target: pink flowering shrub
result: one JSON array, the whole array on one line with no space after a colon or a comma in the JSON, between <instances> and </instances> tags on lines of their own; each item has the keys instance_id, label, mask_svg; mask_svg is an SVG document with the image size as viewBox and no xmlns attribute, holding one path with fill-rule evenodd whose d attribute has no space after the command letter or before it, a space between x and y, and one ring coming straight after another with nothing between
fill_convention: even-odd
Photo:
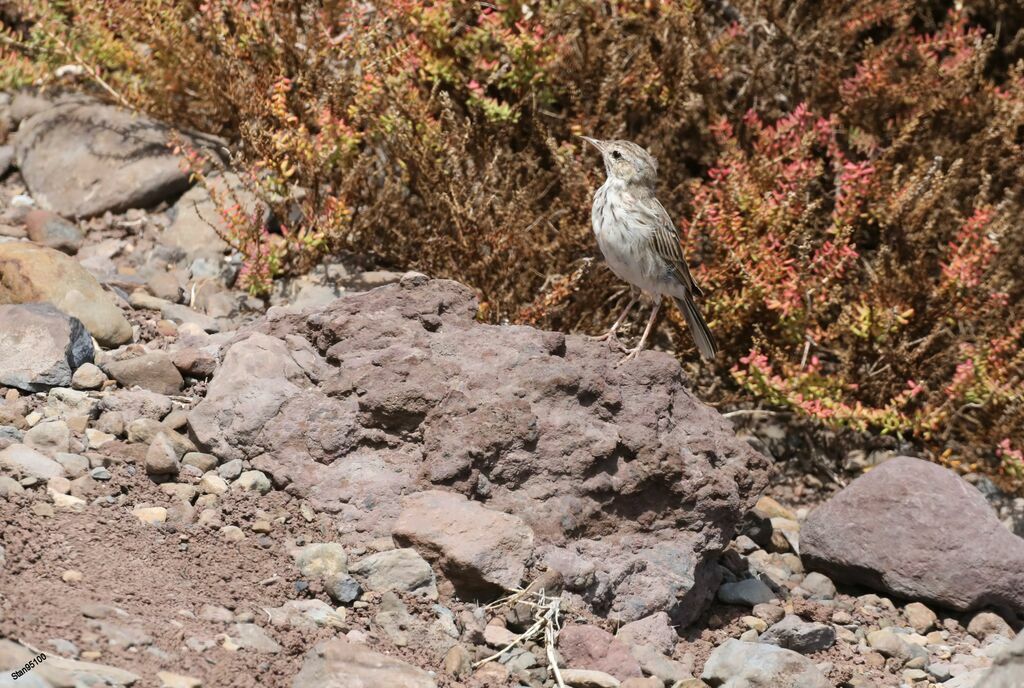
<instances>
[{"instance_id":1,"label":"pink flowering shrub","mask_svg":"<svg viewBox=\"0 0 1024 688\"><path fill-rule=\"evenodd\" d=\"M0 84L53 84L55 66L81 64L78 79L112 100L139 107L174 124L224 135L251 189L273 212L249 215L229 198L220 202L231 244L245 256L244 286L261 294L278 275L303 271L325 253L348 250L371 255L379 263L461 280L479 290L481 319L594 331L606 326L626 296L624 286L598 263L589 225L589 198L604 176L597 157L574 134L630 138L647 146L660 161L660 197L676 220L696 275L708 294L703 306L724 349L704 391L712 400L755 399L833 427L898 434L950 465L987 471L1011 484L1023 481L1024 234L1019 230L1024 211L1024 7L1004 0L867 0L858 4L750 0L677 2L638 0L468 3L449 1L176 0L17 0L1 10ZM656 341L694 361L683 321L670 310Z\"/></svg>"}]
</instances>

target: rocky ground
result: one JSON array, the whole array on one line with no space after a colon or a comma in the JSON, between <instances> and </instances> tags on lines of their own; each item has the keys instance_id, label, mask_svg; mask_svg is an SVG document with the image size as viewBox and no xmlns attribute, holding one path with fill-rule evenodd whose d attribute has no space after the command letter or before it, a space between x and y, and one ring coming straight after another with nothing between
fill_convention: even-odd
<instances>
[{"instance_id":1,"label":"rocky ground","mask_svg":"<svg viewBox=\"0 0 1024 688\"><path fill-rule=\"evenodd\" d=\"M239 264L210 225L219 222L207 191L190 187L157 124L78 97L18 96L0 99L0 128L11 132L0 159L0 519L0 685L275 686L620 686L634 688L889 686L981 688L1024 686L1024 647L1016 637L1024 607L1024 545L1016 533L1024 504L1001 495L982 478L973 485L941 467L891 452L850 456L872 470L843 488L794 468L783 427L724 418L688 392L689 382L671 355L652 351L617 369L617 351L574 335L477 324L471 289L421 275L367 270L354 260L334 261L301 278L281 281L266 302L234 289Z\"/></svg>"}]
</instances>

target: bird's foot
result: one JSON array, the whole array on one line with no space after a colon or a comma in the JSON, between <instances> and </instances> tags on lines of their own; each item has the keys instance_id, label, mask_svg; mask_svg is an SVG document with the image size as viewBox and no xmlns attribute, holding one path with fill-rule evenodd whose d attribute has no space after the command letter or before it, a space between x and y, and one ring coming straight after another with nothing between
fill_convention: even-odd
<instances>
[{"instance_id":1,"label":"bird's foot","mask_svg":"<svg viewBox=\"0 0 1024 688\"><path fill-rule=\"evenodd\" d=\"M639 346L632 349L625 350L627 351L627 355L615 364L615 367L618 367L624 364L637 358L642 351L644 347Z\"/></svg>"},{"instance_id":2,"label":"bird's foot","mask_svg":"<svg viewBox=\"0 0 1024 688\"><path fill-rule=\"evenodd\" d=\"M615 330L611 330L600 335L591 336L589 335L585 337L588 341L601 342L611 340L617 348L623 351L627 351L627 347L618 339L617 334Z\"/></svg>"}]
</instances>

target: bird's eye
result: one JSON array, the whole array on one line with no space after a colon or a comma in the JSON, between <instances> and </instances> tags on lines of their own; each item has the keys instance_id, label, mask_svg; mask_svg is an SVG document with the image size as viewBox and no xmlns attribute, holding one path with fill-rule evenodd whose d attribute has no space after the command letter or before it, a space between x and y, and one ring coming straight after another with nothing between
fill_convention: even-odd
<instances>
[{"instance_id":1,"label":"bird's eye","mask_svg":"<svg viewBox=\"0 0 1024 688\"><path fill-rule=\"evenodd\" d=\"M611 152L611 156L615 159L621 159L622 155L621 154L618 150L614 150Z\"/></svg>"}]
</instances>

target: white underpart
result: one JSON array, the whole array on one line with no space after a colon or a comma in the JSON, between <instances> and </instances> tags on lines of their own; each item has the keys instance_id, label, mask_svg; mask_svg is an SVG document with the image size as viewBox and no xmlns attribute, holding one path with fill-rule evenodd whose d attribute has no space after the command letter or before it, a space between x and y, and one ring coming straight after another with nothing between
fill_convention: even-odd
<instances>
[{"instance_id":1,"label":"white underpart","mask_svg":"<svg viewBox=\"0 0 1024 688\"><path fill-rule=\"evenodd\" d=\"M625 281L656 296L664 294L685 297L685 289L671 276L667 264L649 247L653 244L650 235L655 228L640 221L623 208L633 205L630 192L620 180L608 179L596 193L592 213L592 225L599 247L609 266L616 275Z\"/></svg>"}]
</instances>

